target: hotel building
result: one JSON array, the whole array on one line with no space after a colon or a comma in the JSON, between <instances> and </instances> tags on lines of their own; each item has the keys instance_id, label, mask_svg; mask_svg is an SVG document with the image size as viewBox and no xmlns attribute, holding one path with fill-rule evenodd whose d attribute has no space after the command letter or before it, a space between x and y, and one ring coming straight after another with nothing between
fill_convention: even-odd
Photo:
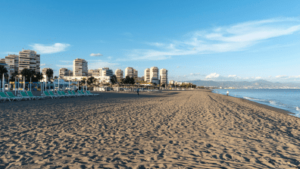
<instances>
[{"instance_id":1,"label":"hotel building","mask_svg":"<svg viewBox=\"0 0 300 169\"><path fill-rule=\"evenodd\" d=\"M162 85L163 84L168 85L168 71L165 69L160 69L159 73L160 71L160 84Z\"/></svg>"},{"instance_id":2,"label":"hotel building","mask_svg":"<svg viewBox=\"0 0 300 169\"><path fill-rule=\"evenodd\" d=\"M88 62L83 59L78 58L74 60L73 63L73 76L88 76Z\"/></svg>"},{"instance_id":3,"label":"hotel building","mask_svg":"<svg viewBox=\"0 0 300 169\"><path fill-rule=\"evenodd\" d=\"M26 69L30 69L35 71L36 72L40 72L40 55L35 52L36 51L30 50L23 50L19 52L18 70L18 71L20 74L22 70L26 68Z\"/></svg>"},{"instance_id":4,"label":"hotel building","mask_svg":"<svg viewBox=\"0 0 300 169\"><path fill-rule=\"evenodd\" d=\"M64 78L66 76L73 76L73 72L70 70L66 68L60 68L59 71L59 78Z\"/></svg>"},{"instance_id":5,"label":"hotel building","mask_svg":"<svg viewBox=\"0 0 300 169\"><path fill-rule=\"evenodd\" d=\"M115 72L116 77L118 81L121 81L123 78L123 71L120 69L116 69Z\"/></svg>"},{"instance_id":6,"label":"hotel building","mask_svg":"<svg viewBox=\"0 0 300 169\"><path fill-rule=\"evenodd\" d=\"M134 69L131 67L127 67L125 70L125 79L128 75L131 79L132 78L134 77Z\"/></svg>"},{"instance_id":7,"label":"hotel building","mask_svg":"<svg viewBox=\"0 0 300 169\"><path fill-rule=\"evenodd\" d=\"M150 82L153 83L159 84L159 76L158 78L159 75L159 71L158 73L159 69L156 67L151 67L150 70Z\"/></svg>"},{"instance_id":8,"label":"hotel building","mask_svg":"<svg viewBox=\"0 0 300 169\"><path fill-rule=\"evenodd\" d=\"M19 56L17 55L9 55L5 57L5 62L8 66L9 71L8 69L8 71L11 73L9 73L9 77L12 76L13 73L17 71L18 71L19 60Z\"/></svg>"},{"instance_id":9,"label":"hotel building","mask_svg":"<svg viewBox=\"0 0 300 169\"><path fill-rule=\"evenodd\" d=\"M148 68L147 67L144 71L144 81L146 82L150 82L150 69Z\"/></svg>"}]
</instances>

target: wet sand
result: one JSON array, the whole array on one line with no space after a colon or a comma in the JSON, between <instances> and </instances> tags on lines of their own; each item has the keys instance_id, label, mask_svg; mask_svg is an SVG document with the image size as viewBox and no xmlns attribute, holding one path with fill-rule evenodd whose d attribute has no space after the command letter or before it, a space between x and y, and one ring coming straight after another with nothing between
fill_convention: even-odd
<instances>
[{"instance_id":1,"label":"wet sand","mask_svg":"<svg viewBox=\"0 0 300 169\"><path fill-rule=\"evenodd\" d=\"M150 168L296 168L300 160L300 119L292 116L287 112L241 99L212 93L207 90L197 90L195 91L165 91L161 93L141 93L140 97L133 93L102 93L98 96L92 97L65 98L61 99L50 99L35 101L5 102L0 104L0 168Z\"/></svg>"}]
</instances>

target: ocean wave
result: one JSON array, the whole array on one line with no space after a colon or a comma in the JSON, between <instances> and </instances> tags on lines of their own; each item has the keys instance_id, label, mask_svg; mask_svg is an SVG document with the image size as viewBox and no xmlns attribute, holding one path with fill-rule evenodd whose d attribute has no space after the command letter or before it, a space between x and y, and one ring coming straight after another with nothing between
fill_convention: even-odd
<instances>
[{"instance_id":1,"label":"ocean wave","mask_svg":"<svg viewBox=\"0 0 300 169\"><path fill-rule=\"evenodd\" d=\"M300 111L300 109L297 105L296 110L299 111Z\"/></svg>"},{"instance_id":2,"label":"ocean wave","mask_svg":"<svg viewBox=\"0 0 300 169\"><path fill-rule=\"evenodd\" d=\"M268 102L271 104L276 105L276 102L271 100L271 101Z\"/></svg>"}]
</instances>

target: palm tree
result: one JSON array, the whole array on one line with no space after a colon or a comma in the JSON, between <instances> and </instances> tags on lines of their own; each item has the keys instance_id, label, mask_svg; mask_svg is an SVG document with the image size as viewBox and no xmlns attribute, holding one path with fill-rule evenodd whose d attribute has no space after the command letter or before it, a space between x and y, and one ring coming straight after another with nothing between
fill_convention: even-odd
<instances>
[{"instance_id":1,"label":"palm tree","mask_svg":"<svg viewBox=\"0 0 300 169\"><path fill-rule=\"evenodd\" d=\"M52 78L53 76L53 70L51 69L47 69L46 74L46 75L50 81L51 76Z\"/></svg>"},{"instance_id":2,"label":"palm tree","mask_svg":"<svg viewBox=\"0 0 300 169\"><path fill-rule=\"evenodd\" d=\"M2 79L3 73L6 77L8 71L7 70L4 66L0 65L0 72L1 78L0 76L1 82L1 87L2 85Z\"/></svg>"},{"instance_id":3,"label":"palm tree","mask_svg":"<svg viewBox=\"0 0 300 169\"><path fill-rule=\"evenodd\" d=\"M35 71L28 69L24 69L21 71L21 75L25 77L25 81L27 82L31 81L29 80L34 77L35 73Z\"/></svg>"}]
</instances>

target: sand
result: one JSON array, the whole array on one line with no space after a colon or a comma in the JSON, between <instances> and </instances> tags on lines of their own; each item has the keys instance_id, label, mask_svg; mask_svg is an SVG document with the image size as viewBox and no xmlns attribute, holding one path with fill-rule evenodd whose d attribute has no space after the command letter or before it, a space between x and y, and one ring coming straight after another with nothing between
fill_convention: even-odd
<instances>
[{"instance_id":1,"label":"sand","mask_svg":"<svg viewBox=\"0 0 300 169\"><path fill-rule=\"evenodd\" d=\"M212 93L207 90L196 90L194 91L165 91L161 93L141 93L140 97L133 93L100 93L100 96L90 97L55 99L50 99L35 101L5 102L0 104L0 168L272 168L296 168L300 159L300 119L292 116L286 112L253 103L245 100Z\"/></svg>"}]
</instances>

